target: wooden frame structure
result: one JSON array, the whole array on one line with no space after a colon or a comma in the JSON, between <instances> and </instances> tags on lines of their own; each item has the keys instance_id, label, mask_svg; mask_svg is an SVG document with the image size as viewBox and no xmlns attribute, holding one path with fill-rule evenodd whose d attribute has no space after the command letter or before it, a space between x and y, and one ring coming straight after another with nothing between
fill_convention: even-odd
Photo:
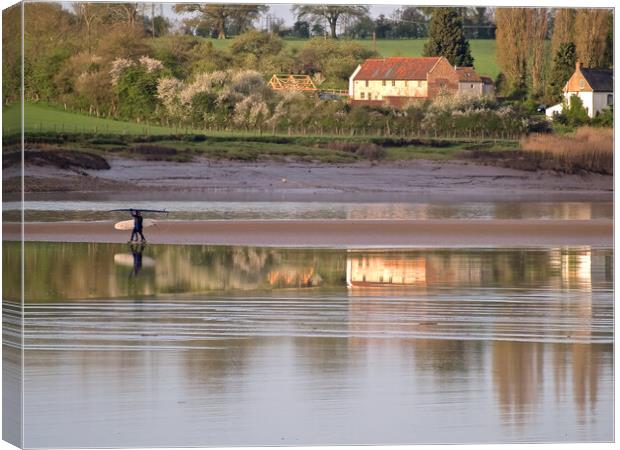
<instances>
[{"instance_id":1,"label":"wooden frame structure","mask_svg":"<svg viewBox=\"0 0 620 450\"><path fill-rule=\"evenodd\" d=\"M348 90L326 89L318 89L309 75L280 75L274 74L268 83L271 88L276 91L301 92L304 92L320 94L326 93L343 97L348 97Z\"/></svg>"},{"instance_id":2,"label":"wooden frame structure","mask_svg":"<svg viewBox=\"0 0 620 450\"><path fill-rule=\"evenodd\" d=\"M281 91L302 92L316 92L318 89L309 75L280 75L274 74L268 83L273 90Z\"/></svg>"}]
</instances>

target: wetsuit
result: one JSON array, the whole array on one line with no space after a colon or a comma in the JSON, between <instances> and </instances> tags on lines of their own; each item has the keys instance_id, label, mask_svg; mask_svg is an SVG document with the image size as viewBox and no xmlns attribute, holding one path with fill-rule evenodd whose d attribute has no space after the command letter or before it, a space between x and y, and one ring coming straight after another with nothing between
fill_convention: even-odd
<instances>
[{"instance_id":1,"label":"wetsuit","mask_svg":"<svg viewBox=\"0 0 620 450\"><path fill-rule=\"evenodd\" d=\"M133 241L135 236L136 242L137 240L138 234L144 242L146 240L142 232L143 224L143 217L137 212L133 212L133 210L131 214L134 218L134 227L131 235L131 239L129 240Z\"/></svg>"}]
</instances>

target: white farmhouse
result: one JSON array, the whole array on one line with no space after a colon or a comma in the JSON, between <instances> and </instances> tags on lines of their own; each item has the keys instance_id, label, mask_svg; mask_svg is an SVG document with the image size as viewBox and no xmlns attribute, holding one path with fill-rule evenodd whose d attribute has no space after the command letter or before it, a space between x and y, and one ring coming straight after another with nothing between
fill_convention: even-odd
<instances>
[{"instance_id":1,"label":"white farmhouse","mask_svg":"<svg viewBox=\"0 0 620 450\"><path fill-rule=\"evenodd\" d=\"M581 63L577 62L575 71L564 87L563 92L564 98L563 103L568 104L572 95L577 95L582 101L584 107L591 118L604 109L613 106L613 70L609 69L593 69L583 68ZM562 103L547 108L545 112L548 117L552 117L554 114L562 111Z\"/></svg>"}]
</instances>

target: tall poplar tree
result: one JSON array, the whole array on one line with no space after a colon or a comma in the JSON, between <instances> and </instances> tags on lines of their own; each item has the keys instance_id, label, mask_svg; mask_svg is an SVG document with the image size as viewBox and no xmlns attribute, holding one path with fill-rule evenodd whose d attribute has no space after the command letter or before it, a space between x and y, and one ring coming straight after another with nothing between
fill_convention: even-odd
<instances>
[{"instance_id":1,"label":"tall poplar tree","mask_svg":"<svg viewBox=\"0 0 620 450\"><path fill-rule=\"evenodd\" d=\"M532 28L529 25L529 16L526 8L498 8L495 13L496 24L497 28L496 33L496 55L499 66L506 79L508 89L513 92L525 90L526 86L528 64L528 60L530 56L530 45L527 30Z\"/></svg>"},{"instance_id":2,"label":"tall poplar tree","mask_svg":"<svg viewBox=\"0 0 620 450\"><path fill-rule=\"evenodd\" d=\"M444 56L452 64L458 66L473 66L474 60L471 54L469 43L464 35L462 17L455 8L435 8L432 13L432 17L429 28L429 41L425 44L423 56Z\"/></svg>"},{"instance_id":3,"label":"tall poplar tree","mask_svg":"<svg viewBox=\"0 0 620 450\"><path fill-rule=\"evenodd\" d=\"M601 67L603 63L605 53L606 41L609 23L608 18L609 10L605 9L579 9L576 15L575 22L575 42L578 59L583 63L585 67L594 68Z\"/></svg>"},{"instance_id":4,"label":"tall poplar tree","mask_svg":"<svg viewBox=\"0 0 620 450\"><path fill-rule=\"evenodd\" d=\"M547 8L527 8L528 26L527 30L530 52L530 57L528 62L530 79L529 78L530 96L534 98L539 98L543 96L545 88L545 45L549 16Z\"/></svg>"}]
</instances>

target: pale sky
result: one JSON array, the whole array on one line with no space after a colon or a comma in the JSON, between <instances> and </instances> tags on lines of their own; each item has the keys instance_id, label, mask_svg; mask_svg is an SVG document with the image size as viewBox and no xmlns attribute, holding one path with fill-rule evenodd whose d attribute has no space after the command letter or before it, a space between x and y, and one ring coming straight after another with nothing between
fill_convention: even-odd
<instances>
[{"instance_id":1,"label":"pale sky","mask_svg":"<svg viewBox=\"0 0 620 450\"><path fill-rule=\"evenodd\" d=\"M270 4L267 2L256 1L256 3L267 4L270 6L269 14L273 14L277 17L284 19L286 25L293 25L295 18L290 10L293 4ZM402 5L370 5L370 13L371 17L375 18L382 14L388 16L396 9L400 8ZM163 3L164 15L174 19L178 19L182 17L176 14L172 11L172 8L175 3ZM62 2L65 9L72 9L70 2ZM342 3L348 3L346 0Z\"/></svg>"}]
</instances>

